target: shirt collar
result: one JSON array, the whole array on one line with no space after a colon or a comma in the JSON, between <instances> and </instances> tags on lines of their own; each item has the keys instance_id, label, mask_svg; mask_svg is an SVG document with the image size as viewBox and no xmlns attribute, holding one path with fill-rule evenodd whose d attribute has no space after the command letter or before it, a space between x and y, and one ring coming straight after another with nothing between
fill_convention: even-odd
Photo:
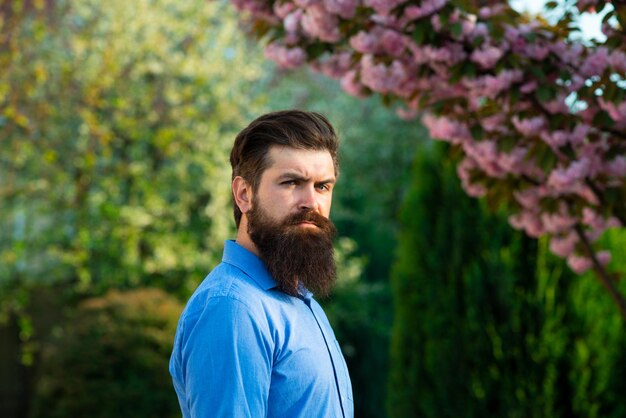
<instances>
[{"instance_id":1,"label":"shirt collar","mask_svg":"<svg viewBox=\"0 0 626 418\"><path fill-rule=\"evenodd\" d=\"M223 262L237 267L250 277L260 286L265 290L269 290L278 286L267 270L262 260L257 256L237 243L233 240L227 240L225 243L224 251L222 260Z\"/></svg>"}]
</instances>

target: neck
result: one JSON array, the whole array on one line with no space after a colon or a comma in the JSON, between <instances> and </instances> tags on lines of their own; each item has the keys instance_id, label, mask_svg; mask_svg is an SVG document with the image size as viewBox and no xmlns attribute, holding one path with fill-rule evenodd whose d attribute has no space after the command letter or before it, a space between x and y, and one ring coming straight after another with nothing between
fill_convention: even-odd
<instances>
[{"instance_id":1,"label":"neck","mask_svg":"<svg viewBox=\"0 0 626 418\"><path fill-rule=\"evenodd\" d=\"M242 216L237 232L236 238L235 242L254 254L259 256L259 251L247 232L247 220L245 216Z\"/></svg>"}]
</instances>

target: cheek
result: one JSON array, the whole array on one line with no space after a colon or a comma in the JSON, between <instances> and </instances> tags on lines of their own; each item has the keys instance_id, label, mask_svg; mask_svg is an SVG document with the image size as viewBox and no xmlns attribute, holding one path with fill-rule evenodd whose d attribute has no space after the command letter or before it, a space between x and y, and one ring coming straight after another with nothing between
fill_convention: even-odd
<instances>
[{"instance_id":1,"label":"cheek","mask_svg":"<svg viewBox=\"0 0 626 418\"><path fill-rule=\"evenodd\" d=\"M324 212L324 215L328 217L328 216L330 212L332 200L332 196L330 196L328 197L323 199L321 202L322 211Z\"/></svg>"}]
</instances>

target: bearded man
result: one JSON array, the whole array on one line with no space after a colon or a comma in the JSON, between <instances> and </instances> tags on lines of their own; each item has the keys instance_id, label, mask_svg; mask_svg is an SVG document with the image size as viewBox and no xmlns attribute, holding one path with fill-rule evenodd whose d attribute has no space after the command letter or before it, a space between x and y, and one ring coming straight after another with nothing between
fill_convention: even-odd
<instances>
[{"instance_id":1,"label":"bearded man","mask_svg":"<svg viewBox=\"0 0 626 418\"><path fill-rule=\"evenodd\" d=\"M338 174L337 137L331 124L321 114L298 111L282 111L264 115L256 119L237 136L231 153L233 202L237 232L236 241L226 241L222 262L205 279L191 297L180 318L170 363L170 371L184 417L278 417L291 418L353 417L352 389L345 361L326 316L312 295L327 296L336 278L333 251L334 226L329 219L333 190Z\"/></svg>"}]
</instances>

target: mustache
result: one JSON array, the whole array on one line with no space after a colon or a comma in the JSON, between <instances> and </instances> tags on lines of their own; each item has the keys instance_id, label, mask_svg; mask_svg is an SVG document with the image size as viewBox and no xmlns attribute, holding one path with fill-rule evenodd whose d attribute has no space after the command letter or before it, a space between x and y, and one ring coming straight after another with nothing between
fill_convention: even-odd
<instances>
[{"instance_id":1,"label":"mustache","mask_svg":"<svg viewBox=\"0 0 626 418\"><path fill-rule=\"evenodd\" d=\"M287 219L283 222L287 225L295 225L299 224L303 222L308 222L312 223L320 228L324 228L331 223L327 218L314 211L304 211L288 216Z\"/></svg>"}]
</instances>

